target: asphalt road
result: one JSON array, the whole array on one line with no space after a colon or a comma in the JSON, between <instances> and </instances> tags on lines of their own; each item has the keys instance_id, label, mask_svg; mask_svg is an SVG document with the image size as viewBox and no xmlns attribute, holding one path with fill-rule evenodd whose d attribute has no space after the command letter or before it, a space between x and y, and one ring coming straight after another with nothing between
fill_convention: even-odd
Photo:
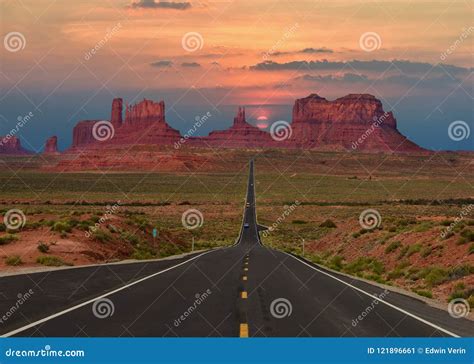
<instances>
[{"instance_id":1,"label":"asphalt road","mask_svg":"<svg viewBox=\"0 0 474 364\"><path fill-rule=\"evenodd\" d=\"M251 161L246 201L240 237L232 247L208 251L173 260L79 268L6 277L0 279L0 312L11 312L0 323L0 332L5 336L134 336L221 337L308 336L355 337L474 336L474 323L465 319L452 319L447 312L430 307L420 300L393 292L385 292L382 288L322 269L297 257L262 246L259 239L255 203L253 162ZM31 289L33 293L18 306L18 293L24 293Z\"/></svg>"}]
</instances>

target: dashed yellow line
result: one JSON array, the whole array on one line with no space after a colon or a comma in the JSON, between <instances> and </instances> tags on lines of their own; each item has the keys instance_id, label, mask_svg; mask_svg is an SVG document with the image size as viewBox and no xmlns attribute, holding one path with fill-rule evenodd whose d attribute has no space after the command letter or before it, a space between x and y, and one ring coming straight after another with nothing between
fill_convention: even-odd
<instances>
[{"instance_id":1,"label":"dashed yellow line","mask_svg":"<svg viewBox=\"0 0 474 364\"><path fill-rule=\"evenodd\" d=\"M244 323L241 323L240 326L240 335L238 335L242 338L248 338L249 336L249 331L248 324Z\"/></svg>"},{"instance_id":2,"label":"dashed yellow line","mask_svg":"<svg viewBox=\"0 0 474 364\"><path fill-rule=\"evenodd\" d=\"M247 299L248 296L246 291L242 291L241 294L241 298L243 299Z\"/></svg>"},{"instance_id":3,"label":"dashed yellow line","mask_svg":"<svg viewBox=\"0 0 474 364\"><path fill-rule=\"evenodd\" d=\"M244 271L248 271L248 268L244 268Z\"/></svg>"},{"instance_id":4,"label":"dashed yellow line","mask_svg":"<svg viewBox=\"0 0 474 364\"><path fill-rule=\"evenodd\" d=\"M248 277L247 279L247 276L243 276L242 279L242 280L247 281Z\"/></svg>"}]
</instances>

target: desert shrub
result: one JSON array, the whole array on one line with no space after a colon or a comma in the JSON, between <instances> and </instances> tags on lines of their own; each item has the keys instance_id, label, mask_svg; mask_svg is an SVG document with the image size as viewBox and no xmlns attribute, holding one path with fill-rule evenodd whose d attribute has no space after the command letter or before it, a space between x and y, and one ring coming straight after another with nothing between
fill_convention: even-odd
<instances>
[{"instance_id":1,"label":"desert shrub","mask_svg":"<svg viewBox=\"0 0 474 364\"><path fill-rule=\"evenodd\" d=\"M428 257L432 252L433 248L431 247L425 247L420 253L420 255L424 258Z\"/></svg>"},{"instance_id":2,"label":"desert shrub","mask_svg":"<svg viewBox=\"0 0 474 364\"><path fill-rule=\"evenodd\" d=\"M43 242L39 242L38 246L37 247L38 251L40 251L42 253L47 253L49 250L49 246Z\"/></svg>"},{"instance_id":3,"label":"desert shrub","mask_svg":"<svg viewBox=\"0 0 474 364\"><path fill-rule=\"evenodd\" d=\"M18 255L14 255L10 256L7 256L5 259L5 263L10 266L17 266L22 264L23 263L21 259Z\"/></svg>"},{"instance_id":4,"label":"desert shrub","mask_svg":"<svg viewBox=\"0 0 474 364\"><path fill-rule=\"evenodd\" d=\"M37 258L36 262L39 264L47 266L56 266L71 265L67 263L66 263L61 259L59 257L51 256L41 256Z\"/></svg>"},{"instance_id":5,"label":"desert shrub","mask_svg":"<svg viewBox=\"0 0 474 364\"><path fill-rule=\"evenodd\" d=\"M357 238L361 236L361 233L360 232L356 232L352 234L353 239L354 238Z\"/></svg>"},{"instance_id":6,"label":"desert shrub","mask_svg":"<svg viewBox=\"0 0 474 364\"><path fill-rule=\"evenodd\" d=\"M468 243L474 241L474 231L473 231L469 229L465 229L461 231L459 241L458 239L458 243L459 245Z\"/></svg>"},{"instance_id":7,"label":"desert shrub","mask_svg":"<svg viewBox=\"0 0 474 364\"><path fill-rule=\"evenodd\" d=\"M0 224L0 232L5 232L6 231L6 227L5 224L1 223Z\"/></svg>"},{"instance_id":8,"label":"desert shrub","mask_svg":"<svg viewBox=\"0 0 474 364\"><path fill-rule=\"evenodd\" d=\"M406 274L400 269L394 269L394 270L388 273L387 275L387 279L392 280L392 279L396 279L404 276Z\"/></svg>"},{"instance_id":9,"label":"desert shrub","mask_svg":"<svg viewBox=\"0 0 474 364\"><path fill-rule=\"evenodd\" d=\"M292 224L307 224L307 221L303 220L298 220L298 219L296 220L292 220Z\"/></svg>"},{"instance_id":10,"label":"desert shrub","mask_svg":"<svg viewBox=\"0 0 474 364\"><path fill-rule=\"evenodd\" d=\"M18 237L14 234L5 234L7 235L0 236L0 245L5 245L14 241L18 240Z\"/></svg>"},{"instance_id":11,"label":"desert shrub","mask_svg":"<svg viewBox=\"0 0 474 364\"><path fill-rule=\"evenodd\" d=\"M96 229L92 234L93 239L100 242L104 243L109 241L112 240L112 236L108 232L98 229Z\"/></svg>"},{"instance_id":12,"label":"desert shrub","mask_svg":"<svg viewBox=\"0 0 474 364\"><path fill-rule=\"evenodd\" d=\"M385 250L385 253L388 254L396 250L401 246L401 242L399 241L393 241L395 242L390 243Z\"/></svg>"},{"instance_id":13,"label":"desert shrub","mask_svg":"<svg viewBox=\"0 0 474 364\"><path fill-rule=\"evenodd\" d=\"M122 240L124 240L129 243L133 245L135 245L139 244L141 240L140 239L138 236L132 233L128 232L124 231L126 232L122 232L120 236Z\"/></svg>"},{"instance_id":14,"label":"desert shrub","mask_svg":"<svg viewBox=\"0 0 474 364\"><path fill-rule=\"evenodd\" d=\"M455 280L474 273L474 266L467 264L463 264L465 265L456 266L450 269L449 274L449 278Z\"/></svg>"},{"instance_id":15,"label":"desert shrub","mask_svg":"<svg viewBox=\"0 0 474 364\"><path fill-rule=\"evenodd\" d=\"M69 223L65 221L57 221L52 225L51 230L56 232L63 233L70 233L72 230L71 224L70 226Z\"/></svg>"},{"instance_id":16,"label":"desert shrub","mask_svg":"<svg viewBox=\"0 0 474 364\"><path fill-rule=\"evenodd\" d=\"M442 268L438 267L434 267L430 268L426 268L426 271L422 270L424 276L425 282L430 286L435 286L445 282L449 279L449 272L446 270Z\"/></svg>"},{"instance_id":17,"label":"desert shrub","mask_svg":"<svg viewBox=\"0 0 474 364\"><path fill-rule=\"evenodd\" d=\"M336 224L330 219L328 219L326 220L319 225L321 227L331 228L335 228L337 227Z\"/></svg>"},{"instance_id":18,"label":"desert shrub","mask_svg":"<svg viewBox=\"0 0 474 364\"><path fill-rule=\"evenodd\" d=\"M407 257L409 257L418 252L421 250L421 245L419 244L413 244L412 246L411 244L407 252Z\"/></svg>"},{"instance_id":19,"label":"desert shrub","mask_svg":"<svg viewBox=\"0 0 474 364\"><path fill-rule=\"evenodd\" d=\"M406 245L402 247L399 254L398 259L400 259L404 257L408 251L410 247L409 245Z\"/></svg>"},{"instance_id":20,"label":"desert shrub","mask_svg":"<svg viewBox=\"0 0 474 364\"><path fill-rule=\"evenodd\" d=\"M338 270L338 271L342 269L343 265L343 257L338 255L334 255L329 262L329 265L328 265L331 269Z\"/></svg>"},{"instance_id":21,"label":"desert shrub","mask_svg":"<svg viewBox=\"0 0 474 364\"><path fill-rule=\"evenodd\" d=\"M414 292L421 296L429 298L433 298L432 292L428 290L415 290Z\"/></svg>"},{"instance_id":22,"label":"desert shrub","mask_svg":"<svg viewBox=\"0 0 474 364\"><path fill-rule=\"evenodd\" d=\"M468 253L470 254L474 254L474 243L470 245L468 249Z\"/></svg>"}]
</instances>

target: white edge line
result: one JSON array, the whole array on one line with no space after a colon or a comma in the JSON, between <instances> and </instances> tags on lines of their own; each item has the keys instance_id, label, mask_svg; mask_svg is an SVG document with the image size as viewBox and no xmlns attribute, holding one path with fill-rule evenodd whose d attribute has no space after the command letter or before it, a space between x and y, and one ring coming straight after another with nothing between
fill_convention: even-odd
<instances>
[{"instance_id":1,"label":"white edge line","mask_svg":"<svg viewBox=\"0 0 474 364\"><path fill-rule=\"evenodd\" d=\"M417 320L449 335L454 337L459 338L460 336L449 331L426 320L400 308L371 294L336 277L313 266L307 263L292 255L285 252L281 252L293 258L303 264L313 269L342 283L376 300Z\"/></svg>"},{"instance_id":2,"label":"white edge line","mask_svg":"<svg viewBox=\"0 0 474 364\"><path fill-rule=\"evenodd\" d=\"M213 252L220 250L221 249L214 249L202 253L185 261L145 277L131 283L125 285L114 290L101 295L77 305L64 310L19 328L4 334L0 336L1 337L9 337L33 327L57 317L61 316L67 313L88 305L98 300L109 296L142 282L151 278L159 275L183 265L204 255Z\"/></svg>"}]
</instances>

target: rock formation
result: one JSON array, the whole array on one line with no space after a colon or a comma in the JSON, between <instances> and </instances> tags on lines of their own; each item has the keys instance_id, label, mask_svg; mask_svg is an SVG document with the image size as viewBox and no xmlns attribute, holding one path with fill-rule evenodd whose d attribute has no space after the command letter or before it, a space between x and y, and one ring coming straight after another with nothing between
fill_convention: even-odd
<instances>
[{"instance_id":1,"label":"rock formation","mask_svg":"<svg viewBox=\"0 0 474 364\"><path fill-rule=\"evenodd\" d=\"M396 127L396 121L392 113L384 111L381 101L369 94L352 94L330 101L315 94L308 95L308 97L296 100L293 109L292 138L288 141L301 148L345 149L352 150L398 152L419 152L424 150L399 133Z\"/></svg>"},{"instance_id":2,"label":"rock formation","mask_svg":"<svg viewBox=\"0 0 474 364\"><path fill-rule=\"evenodd\" d=\"M112 103L111 118L111 122L115 128L119 128L122 124L123 103L123 100L120 98L115 98Z\"/></svg>"},{"instance_id":3,"label":"rock formation","mask_svg":"<svg viewBox=\"0 0 474 364\"><path fill-rule=\"evenodd\" d=\"M153 145L171 145L182 137L178 131L172 128L165 122L165 105L163 101L157 103L146 99L134 105L127 106L126 111L125 120L122 122L123 103L122 99L117 98L112 101L111 117L109 131L104 138L95 138L93 133L94 125L101 120L87 120L81 121L74 127L73 134L73 141L72 150L87 147L100 148L121 145L150 144Z\"/></svg>"},{"instance_id":4,"label":"rock formation","mask_svg":"<svg viewBox=\"0 0 474 364\"><path fill-rule=\"evenodd\" d=\"M47 154L58 154L57 141L57 136L53 136L49 138L48 138L45 145L44 152L42 153Z\"/></svg>"},{"instance_id":5,"label":"rock formation","mask_svg":"<svg viewBox=\"0 0 474 364\"><path fill-rule=\"evenodd\" d=\"M29 154L30 152L23 148L20 141L17 137L8 135L6 136L0 136L0 154L20 155L25 154Z\"/></svg>"},{"instance_id":6,"label":"rock formation","mask_svg":"<svg viewBox=\"0 0 474 364\"><path fill-rule=\"evenodd\" d=\"M392 113L384 111L381 101L369 94L352 94L330 101L315 94L295 101L289 138L275 139L268 133L246 122L245 108L240 107L231 127L225 130L212 131L207 137L187 137L186 143L178 143L183 140L179 131L170 127L165 120L165 105L163 101L157 102L145 99L134 105L126 105L125 119L122 119L123 101L119 98L113 99L111 113L111 129L110 137L99 140L93 136L94 125L100 120L90 120L80 121L74 128L72 150L79 148L108 148L135 145L162 145L169 146L175 144L198 147L259 148L288 148L338 150L356 150L374 152L423 152L425 151L398 132L395 118Z\"/></svg>"},{"instance_id":7,"label":"rock formation","mask_svg":"<svg viewBox=\"0 0 474 364\"><path fill-rule=\"evenodd\" d=\"M211 132L207 137L199 138L194 138L192 141L196 146L200 140L206 144L213 147L244 148L256 148L277 146L276 142L271 138L270 134L246 122L245 107L239 107L237 114L232 125L229 129L216 131Z\"/></svg>"}]
</instances>

